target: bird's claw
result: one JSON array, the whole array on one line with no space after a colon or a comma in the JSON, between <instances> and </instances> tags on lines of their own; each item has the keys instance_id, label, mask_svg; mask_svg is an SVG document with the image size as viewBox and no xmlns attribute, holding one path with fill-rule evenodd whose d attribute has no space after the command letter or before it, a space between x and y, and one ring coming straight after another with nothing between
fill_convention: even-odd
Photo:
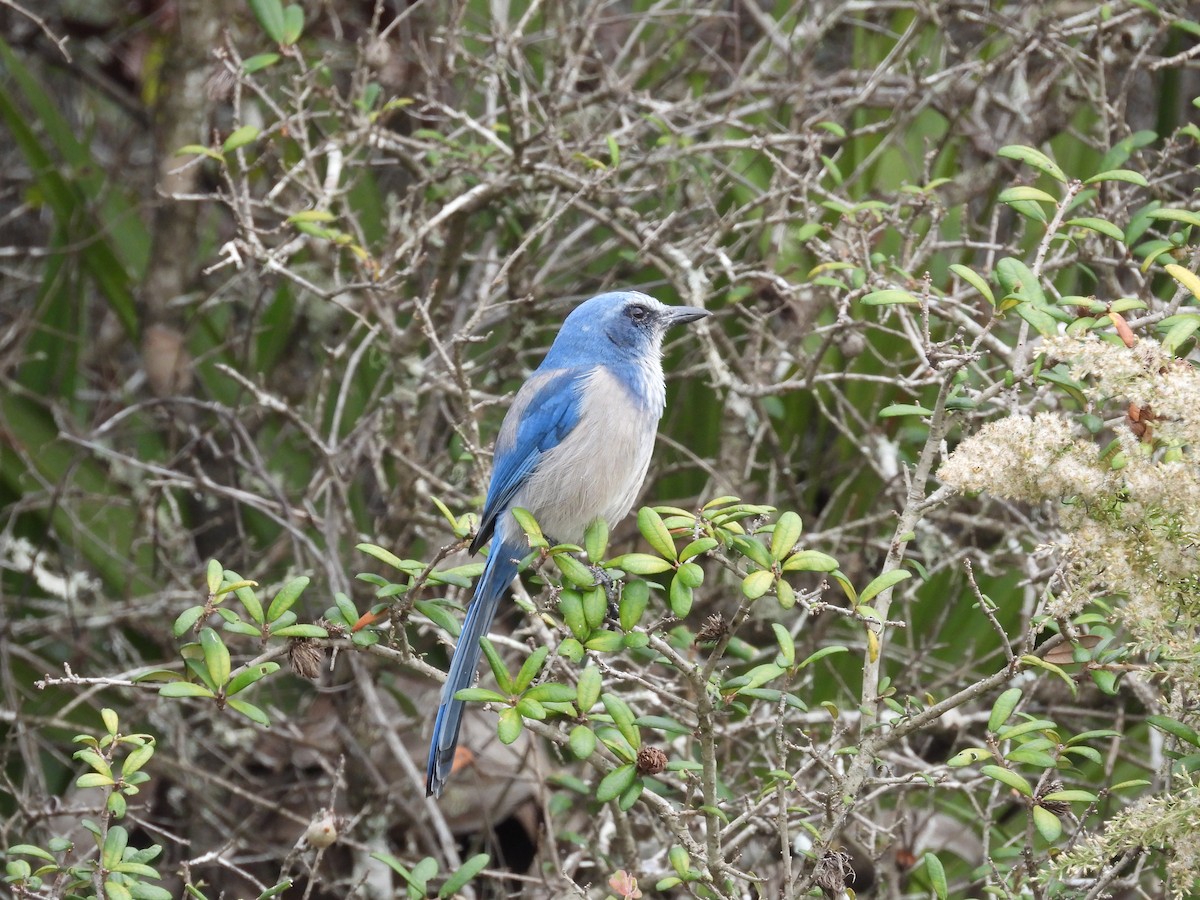
<instances>
[{"instance_id":1,"label":"bird's claw","mask_svg":"<svg viewBox=\"0 0 1200 900\"><path fill-rule=\"evenodd\" d=\"M618 583L604 567L598 564L592 564L589 568L596 585L604 588L608 603L607 613L610 620L615 621L619 620L619 608L620 588Z\"/></svg>"}]
</instances>

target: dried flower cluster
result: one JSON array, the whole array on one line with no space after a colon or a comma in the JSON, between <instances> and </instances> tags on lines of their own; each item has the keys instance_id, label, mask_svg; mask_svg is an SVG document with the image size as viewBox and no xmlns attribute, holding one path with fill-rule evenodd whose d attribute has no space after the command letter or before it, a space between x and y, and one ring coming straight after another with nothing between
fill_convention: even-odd
<instances>
[{"instance_id":1,"label":"dried flower cluster","mask_svg":"<svg viewBox=\"0 0 1200 900\"><path fill-rule=\"evenodd\" d=\"M1123 413L1120 420L1114 419L1115 445L1106 448L1084 434L1065 414L1045 411L1034 416L1012 416L989 424L957 447L938 472L942 479L963 491L982 491L1013 502L1056 502L1062 531L1061 545L1067 564L1052 613L1074 615L1092 598L1107 594L1121 596L1118 614L1139 644L1164 650L1174 679L1200 691L1200 651L1194 638L1200 625L1200 556L1200 470L1196 469L1194 448L1200 445L1200 374L1191 366L1170 356L1155 341L1143 340L1130 349L1090 336L1083 339L1061 336L1046 341L1048 355L1067 364L1072 377L1079 380L1094 413ZM1153 411L1152 430L1137 434L1123 417L1129 405Z\"/></svg>"},{"instance_id":2,"label":"dried flower cluster","mask_svg":"<svg viewBox=\"0 0 1200 900\"><path fill-rule=\"evenodd\" d=\"M1073 436L1071 422L1057 413L1043 412L1033 417L1017 415L988 423L975 435L965 440L949 457L938 472L939 477L963 492L985 492L1006 500L1034 503L1050 500L1074 500L1093 501L1112 494L1117 482L1109 466L1100 465L1095 447Z\"/></svg>"},{"instance_id":3,"label":"dried flower cluster","mask_svg":"<svg viewBox=\"0 0 1200 900\"><path fill-rule=\"evenodd\" d=\"M1049 339L1044 346L1051 357L1068 363L1073 378L1088 381L1087 396L1098 403L1111 399L1119 399L1154 409L1156 434L1162 443L1200 447L1200 379L1192 365L1171 355L1156 341L1144 339L1129 347L1108 342L1093 335L1084 339L1062 336Z\"/></svg>"},{"instance_id":4,"label":"dried flower cluster","mask_svg":"<svg viewBox=\"0 0 1200 900\"><path fill-rule=\"evenodd\" d=\"M1061 531L1060 547L1066 564L1051 611L1059 615L1077 614L1092 598L1115 597L1114 612L1139 647L1155 650L1164 675L1174 681L1179 715L1200 690L1200 475L1195 452L1200 445L1200 374L1191 364L1175 359L1156 342L1144 338L1131 348L1097 339L1060 336L1045 342L1050 358L1064 362L1089 403L1088 413L1104 416L1114 433L1097 441L1063 412L1043 412L1033 416L1013 416L987 424L950 454L938 475L962 491L981 491L1009 501L1056 504ZM1062 871L1096 869L1122 852L1143 846L1165 849L1169 872L1182 892L1200 875L1200 793L1192 783L1182 790L1147 797L1112 820L1104 832L1082 842L1060 863ZM1139 410L1140 428L1126 416L1129 409Z\"/></svg>"},{"instance_id":5,"label":"dried flower cluster","mask_svg":"<svg viewBox=\"0 0 1200 900\"><path fill-rule=\"evenodd\" d=\"M1160 851L1165 859L1174 897L1193 896L1190 889L1200 875L1200 841L1197 834L1197 825L1200 821L1200 789L1194 781L1185 781L1169 793L1146 797L1113 816L1102 834L1090 835L1056 861L1056 867L1063 871L1078 875L1101 868L1105 862L1118 854L1148 850Z\"/></svg>"}]
</instances>

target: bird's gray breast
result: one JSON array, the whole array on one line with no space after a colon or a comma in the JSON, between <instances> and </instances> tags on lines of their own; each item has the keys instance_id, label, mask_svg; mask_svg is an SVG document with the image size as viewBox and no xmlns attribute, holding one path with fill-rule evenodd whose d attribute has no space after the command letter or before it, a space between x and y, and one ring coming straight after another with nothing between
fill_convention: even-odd
<instances>
[{"instance_id":1,"label":"bird's gray breast","mask_svg":"<svg viewBox=\"0 0 1200 900\"><path fill-rule=\"evenodd\" d=\"M576 425L560 444L545 453L513 503L531 510L545 534L557 541L580 542L587 526L598 517L613 525L627 514L637 498L647 471L665 396L661 370L635 373L645 381L641 384L600 365L583 378L580 388L580 415Z\"/></svg>"}]
</instances>

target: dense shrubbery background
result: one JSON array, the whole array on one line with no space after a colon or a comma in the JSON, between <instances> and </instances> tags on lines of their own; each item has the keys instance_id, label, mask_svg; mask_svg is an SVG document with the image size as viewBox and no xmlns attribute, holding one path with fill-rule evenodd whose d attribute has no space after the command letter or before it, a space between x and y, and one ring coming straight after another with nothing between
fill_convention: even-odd
<instances>
[{"instance_id":1,"label":"dense shrubbery background","mask_svg":"<svg viewBox=\"0 0 1200 900\"><path fill-rule=\"evenodd\" d=\"M1183 896L1198 888L1200 629L1200 388L1193 362L1200 312L1195 200L1200 9L1185 3L508 2L281 4L277 0L3 5L0 344L0 840L15 897L653 896L1039 896ZM633 286L716 315L667 347L669 403L641 514L586 542L622 590L615 611L571 549L544 546L497 629L463 741L472 752L439 805L423 798L424 742L446 655L479 564L464 555L503 409L573 303L606 289Z\"/></svg>"}]
</instances>

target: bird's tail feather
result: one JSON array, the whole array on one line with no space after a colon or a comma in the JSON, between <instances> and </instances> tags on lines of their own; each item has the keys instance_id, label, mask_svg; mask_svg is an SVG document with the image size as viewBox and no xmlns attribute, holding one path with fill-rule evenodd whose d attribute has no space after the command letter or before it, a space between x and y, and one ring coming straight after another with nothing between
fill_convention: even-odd
<instances>
[{"instance_id":1,"label":"bird's tail feather","mask_svg":"<svg viewBox=\"0 0 1200 900\"><path fill-rule=\"evenodd\" d=\"M445 783L452 771L463 711L463 702L455 699L455 693L471 685L481 653L480 639L488 633L500 599L505 593L516 574L525 551L524 547L497 540L493 544L482 575L476 586L449 669L433 731L427 768L427 795L440 796Z\"/></svg>"}]
</instances>

